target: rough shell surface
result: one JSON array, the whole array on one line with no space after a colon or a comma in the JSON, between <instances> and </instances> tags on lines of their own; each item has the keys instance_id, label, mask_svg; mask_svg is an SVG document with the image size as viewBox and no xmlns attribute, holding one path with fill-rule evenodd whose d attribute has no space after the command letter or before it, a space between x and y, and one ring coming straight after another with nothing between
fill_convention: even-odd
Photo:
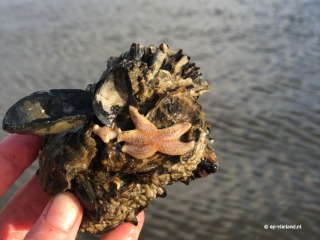
<instances>
[{"instance_id":1,"label":"rough shell surface","mask_svg":"<svg viewBox=\"0 0 320 240\"><path fill-rule=\"evenodd\" d=\"M42 187L52 195L68 190L74 192L84 207L84 216L80 230L95 233L103 233L126 221L137 224L136 215L147 207L149 201L157 197L166 197L164 186L177 181L187 183L192 180L206 176L217 171L218 167L215 152L208 146L212 140L209 136L210 127L205 119L205 115L197 101L200 95L209 90L209 85L203 78L199 70L181 50L173 51L165 44L161 44L158 48L153 46L145 47L139 44L132 44L131 49L117 57L110 58L106 69L97 83L89 85L81 96L86 99L81 111L77 110L56 114L45 121L38 119L38 115L28 113L23 106L27 100L25 98L8 112L3 123L4 128L12 132L46 134L46 139L39 156L40 166L37 174ZM68 129L50 130L59 121L66 123L74 121L78 118L82 119ZM17 110L21 114L26 116L21 124L11 112ZM37 130L43 128L29 124L40 121L47 131ZM60 99L66 98L63 92L57 92L53 97ZM47 101L41 94L39 102L42 106ZM66 105L76 109L79 107L72 101Z\"/></svg>"}]
</instances>

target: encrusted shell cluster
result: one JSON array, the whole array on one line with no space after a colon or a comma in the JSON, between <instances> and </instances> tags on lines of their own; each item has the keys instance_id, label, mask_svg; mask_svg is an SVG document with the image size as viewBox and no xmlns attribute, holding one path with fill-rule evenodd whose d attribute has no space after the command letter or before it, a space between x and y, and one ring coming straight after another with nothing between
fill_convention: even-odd
<instances>
[{"instance_id":1,"label":"encrusted shell cluster","mask_svg":"<svg viewBox=\"0 0 320 240\"><path fill-rule=\"evenodd\" d=\"M158 48L154 46L145 47L139 44L132 44L130 49L119 56L110 58L106 69L97 83L89 85L85 90L52 90L45 92L37 92L18 101L8 112L3 121L3 128L10 132L41 134L47 136L40 154L39 180L42 186L48 193L55 194L66 190L74 192L84 207L84 216L80 230L95 233L103 233L126 221L137 224L136 215L147 207L149 201L157 197L165 197L166 193L164 187L177 181L187 183L191 180L206 176L217 171L218 165L214 151L210 147L210 127L198 102L199 96L209 90L209 85L203 78L198 68L182 50L173 51L165 44L161 44ZM27 111L31 105L33 110ZM57 103L52 105L53 100Z\"/></svg>"}]
</instances>

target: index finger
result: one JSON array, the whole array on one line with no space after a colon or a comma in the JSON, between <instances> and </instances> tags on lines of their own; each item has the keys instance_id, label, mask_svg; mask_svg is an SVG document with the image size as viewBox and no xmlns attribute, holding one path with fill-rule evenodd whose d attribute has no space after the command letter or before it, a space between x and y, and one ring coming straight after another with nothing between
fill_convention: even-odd
<instances>
[{"instance_id":1,"label":"index finger","mask_svg":"<svg viewBox=\"0 0 320 240\"><path fill-rule=\"evenodd\" d=\"M43 137L34 135L27 135L11 134L0 142L0 176L3 176L0 183L0 196L2 196L7 190L33 161L37 158L40 148L43 142Z\"/></svg>"}]
</instances>

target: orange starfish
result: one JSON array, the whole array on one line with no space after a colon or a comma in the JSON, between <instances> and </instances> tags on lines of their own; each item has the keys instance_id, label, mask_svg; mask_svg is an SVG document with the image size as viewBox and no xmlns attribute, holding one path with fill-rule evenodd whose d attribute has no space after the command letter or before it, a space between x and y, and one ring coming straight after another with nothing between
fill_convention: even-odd
<instances>
[{"instance_id":1,"label":"orange starfish","mask_svg":"<svg viewBox=\"0 0 320 240\"><path fill-rule=\"evenodd\" d=\"M118 134L117 141L120 142L124 141L125 145L122 147L122 151L138 159L142 159L147 158L151 156L156 152L160 152L169 155L182 155L186 153L194 148L195 143L194 141L186 142L182 142L178 139L186 132L191 128L191 124L187 122L181 123L176 124L167 128L161 129L157 129L157 127L144 116L139 113L137 108L129 105L129 111L131 119L137 129L122 132Z\"/></svg>"}]
</instances>

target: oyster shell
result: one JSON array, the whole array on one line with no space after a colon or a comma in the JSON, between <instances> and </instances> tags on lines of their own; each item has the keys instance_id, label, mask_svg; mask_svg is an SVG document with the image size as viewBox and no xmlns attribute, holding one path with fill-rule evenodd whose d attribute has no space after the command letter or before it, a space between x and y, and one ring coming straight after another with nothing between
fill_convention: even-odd
<instances>
[{"instance_id":1,"label":"oyster shell","mask_svg":"<svg viewBox=\"0 0 320 240\"><path fill-rule=\"evenodd\" d=\"M95 233L103 233L126 221L137 224L136 215L147 207L149 201L157 197L166 197L164 186L177 181L187 183L192 180L206 176L217 171L218 165L214 151L210 147L209 127L205 115L197 101L200 95L209 90L209 85L203 78L199 70L181 50L173 52L166 44L162 44L157 48L153 46L145 47L139 44L132 44L131 49L117 57L110 58L106 69L97 83L88 86L86 90L51 90L47 92L38 92L20 100L9 109L3 121L4 130L12 132L38 134L46 136L39 158L40 165L37 173L39 181L45 191L53 195L67 190L74 192L84 207L84 215L80 230Z\"/></svg>"}]
</instances>

